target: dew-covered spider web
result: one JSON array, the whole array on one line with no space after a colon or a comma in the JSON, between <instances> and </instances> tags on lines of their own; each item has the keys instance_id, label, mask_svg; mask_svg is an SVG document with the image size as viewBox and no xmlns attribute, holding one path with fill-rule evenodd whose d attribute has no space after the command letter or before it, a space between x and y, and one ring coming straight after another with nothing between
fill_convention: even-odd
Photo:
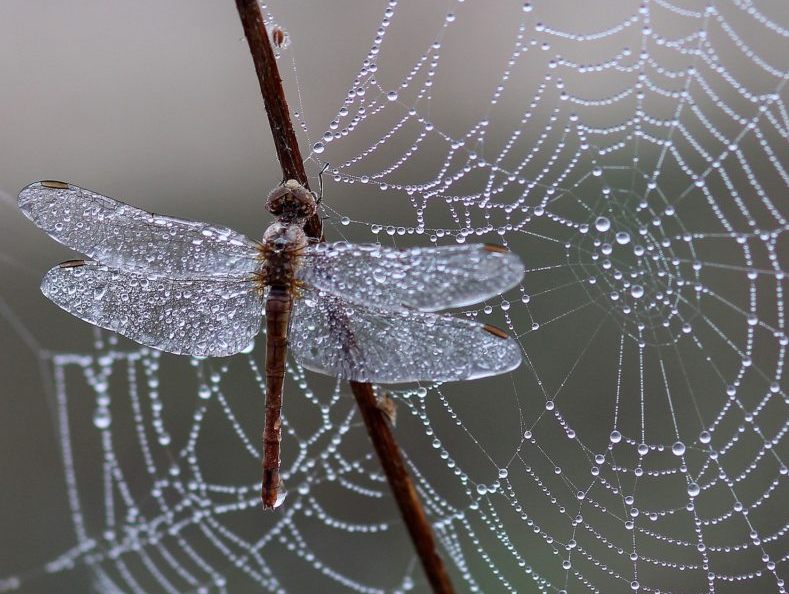
<instances>
[{"instance_id":1,"label":"dew-covered spider web","mask_svg":"<svg viewBox=\"0 0 789 594\"><path fill-rule=\"evenodd\" d=\"M320 97L335 110L324 122L300 102L310 88L297 49L303 41L271 4L269 18L289 32L279 60L314 175L327 162L323 204L326 238L407 246L485 241L504 244L523 258L527 271L522 285L499 298L456 313L503 327L520 341L525 362L510 375L460 384L381 387L397 404L396 432L458 592L618 593L784 592L789 555L788 401L784 371L788 340L784 307L789 217L789 12L783 4L764 0L488 3L467 2L391 2L378 8L377 30L339 29L335 35L368 40L344 97ZM259 465L264 387L262 338L255 349L228 359L188 360L142 348L98 330L89 352L40 351L42 379L50 391L75 545L40 569L67 579L79 568L87 569L96 592L424 592L428 589L346 385L290 365L285 389L283 471L289 497L275 514L259 510ZM36 576L20 573L0 581L0 591L25 590Z\"/></svg>"}]
</instances>

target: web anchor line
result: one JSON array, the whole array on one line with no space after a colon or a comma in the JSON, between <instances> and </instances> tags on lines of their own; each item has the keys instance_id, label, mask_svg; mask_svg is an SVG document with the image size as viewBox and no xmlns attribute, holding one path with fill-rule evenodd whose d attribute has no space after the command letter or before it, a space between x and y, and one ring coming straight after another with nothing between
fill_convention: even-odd
<instances>
[{"instance_id":1,"label":"web anchor line","mask_svg":"<svg viewBox=\"0 0 789 594\"><path fill-rule=\"evenodd\" d=\"M387 478L433 591L440 594L454 593L448 574L435 545L435 540L411 479L407 471L398 446L384 413L379 407L371 385L367 383L351 382L351 387L368 432L378 454ZM308 182L301 154L294 131L281 79L265 25L264 18L257 0L235 0L255 65L277 153L282 169L284 179L294 179L308 189ZM320 216L316 213L307 222L304 229L309 237L323 241L323 236Z\"/></svg>"}]
</instances>

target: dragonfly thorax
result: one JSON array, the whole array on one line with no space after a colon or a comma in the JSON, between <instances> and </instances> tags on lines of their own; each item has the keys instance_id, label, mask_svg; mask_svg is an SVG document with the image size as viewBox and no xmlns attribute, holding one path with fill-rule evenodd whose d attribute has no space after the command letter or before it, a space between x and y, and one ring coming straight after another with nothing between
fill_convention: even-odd
<instances>
[{"instance_id":1,"label":"dragonfly thorax","mask_svg":"<svg viewBox=\"0 0 789 594\"><path fill-rule=\"evenodd\" d=\"M261 279L264 285L271 286L280 286L288 288L295 286L295 272L298 266L299 257L307 244L307 239L305 233L298 224L292 224L276 222L269 226L264 234L261 248L261 252L264 262Z\"/></svg>"},{"instance_id":2,"label":"dragonfly thorax","mask_svg":"<svg viewBox=\"0 0 789 594\"><path fill-rule=\"evenodd\" d=\"M280 222L279 221L270 225L266 230L263 236L263 243L265 248L272 253L287 253L294 254L304 248L307 244L307 239L303 230L299 225Z\"/></svg>"},{"instance_id":3,"label":"dragonfly thorax","mask_svg":"<svg viewBox=\"0 0 789 594\"><path fill-rule=\"evenodd\" d=\"M314 195L308 190L295 180L288 180L282 185L274 189L269 195L266 202L266 210L281 220L301 220L309 218L317 212L317 204Z\"/></svg>"}]
</instances>

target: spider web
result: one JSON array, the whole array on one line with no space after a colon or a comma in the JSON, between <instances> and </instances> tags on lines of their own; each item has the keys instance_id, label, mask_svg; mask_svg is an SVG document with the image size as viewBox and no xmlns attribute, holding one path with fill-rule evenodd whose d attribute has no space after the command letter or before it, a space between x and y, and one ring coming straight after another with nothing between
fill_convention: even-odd
<instances>
[{"instance_id":1,"label":"spider web","mask_svg":"<svg viewBox=\"0 0 789 594\"><path fill-rule=\"evenodd\" d=\"M525 364L508 376L461 384L407 386L387 391L399 406L396 431L457 587L471 592L785 592L789 488L785 434L789 425L784 372L787 338L784 309L788 122L786 85L789 30L786 11L766 1L587 3L572 12L564 2L491 6L470 2L387 5L347 94L327 122L312 120L306 97L297 114L315 167L330 163L324 203L327 237L400 246L496 240L522 256L527 271L521 288L458 314L506 327L522 344ZM257 481L263 386L261 348L226 360L187 360L137 347L97 331L91 352L38 351L49 382L75 537L75 547L45 565L44 572L59 575L87 567L96 592L173 592L322 591L392 592L428 591L345 385L289 366L284 424L283 475L290 495L276 514L260 514ZM300 101L293 41L279 58ZM24 588L32 576L19 574L0 581L0 592Z\"/></svg>"}]
</instances>

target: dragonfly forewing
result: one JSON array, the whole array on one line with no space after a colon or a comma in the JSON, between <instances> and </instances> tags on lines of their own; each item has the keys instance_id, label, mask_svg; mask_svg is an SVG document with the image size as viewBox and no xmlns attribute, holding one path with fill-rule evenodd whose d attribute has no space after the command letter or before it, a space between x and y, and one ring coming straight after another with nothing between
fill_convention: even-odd
<instances>
[{"instance_id":1,"label":"dragonfly forewing","mask_svg":"<svg viewBox=\"0 0 789 594\"><path fill-rule=\"evenodd\" d=\"M199 356L227 356L246 349L260 330L263 302L260 292L254 289L252 281L239 278L174 279L127 270L120 270L90 261L70 261L53 268L44 277L41 287L43 294L66 311L97 326L117 332L142 344L172 353Z\"/></svg>"},{"instance_id":2,"label":"dragonfly forewing","mask_svg":"<svg viewBox=\"0 0 789 594\"><path fill-rule=\"evenodd\" d=\"M254 272L260 265L258 244L243 235L228 228L149 212L70 184L44 181L31 184L19 192L18 203L23 213L55 240L111 267L137 270L178 278L237 275Z\"/></svg>"},{"instance_id":3,"label":"dragonfly forewing","mask_svg":"<svg viewBox=\"0 0 789 594\"><path fill-rule=\"evenodd\" d=\"M367 307L344 301L334 295L306 289L294 305L290 346L296 360L308 369L354 381L378 383L396 383L418 381L450 381L474 379L500 374L517 368L522 358L521 349L516 341L494 328L470 320L438 314L405 310L397 312Z\"/></svg>"},{"instance_id":4,"label":"dragonfly forewing","mask_svg":"<svg viewBox=\"0 0 789 594\"><path fill-rule=\"evenodd\" d=\"M347 301L386 310L401 310L405 307L422 311L433 311L470 305L499 294L517 285L523 277L524 267L518 256L496 246L481 244L447 246L398 250L374 244L352 244L340 243L311 245L307 250L298 273L300 280L323 291L332 293Z\"/></svg>"}]
</instances>

